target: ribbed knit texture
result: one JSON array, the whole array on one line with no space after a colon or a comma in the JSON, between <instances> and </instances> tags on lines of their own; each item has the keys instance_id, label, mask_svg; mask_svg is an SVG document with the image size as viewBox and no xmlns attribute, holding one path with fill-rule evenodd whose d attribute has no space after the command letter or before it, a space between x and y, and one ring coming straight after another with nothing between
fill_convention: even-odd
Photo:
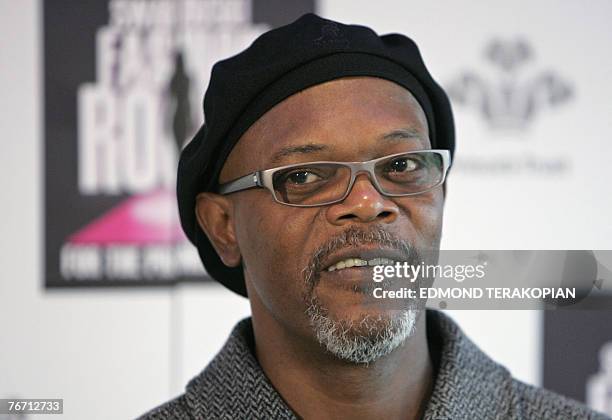
<instances>
[{"instance_id":1,"label":"ribbed knit texture","mask_svg":"<svg viewBox=\"0 0 612 420\"><path fill-rule=\"evenodd\" d=\"M610 419L608 417L590 410L582 404L548 391L527 385L512 378L506 369L493 361L475 346L451 319L438 311L427 311L428 339L438 366L438 370L433 392L424 415L425 420L451 419L456 420L505 420ZM194 419L294 419L298 418L285 403L264 374L251 350L252 330L251 319L247 318L237 324L224 346L211 363L189 383L184 394L140 417L145 420Z\"/></svg>"}]
</instances>

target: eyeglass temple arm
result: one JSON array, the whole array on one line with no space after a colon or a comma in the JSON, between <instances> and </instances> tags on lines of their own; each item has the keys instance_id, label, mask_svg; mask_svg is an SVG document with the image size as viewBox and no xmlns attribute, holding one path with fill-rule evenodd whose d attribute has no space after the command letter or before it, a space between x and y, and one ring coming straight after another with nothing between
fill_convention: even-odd
<instances>
[{"instance_id":1,"label":"eyeglass temple arm","mask_svg":"<svg viewBox=\"0 0 612 420\"><path fill-rule=\"evenodd\" d=\"M261 186L260 177L258 172L254 172L232 181L220 185L219 189L219 193L223 195L244 190L255 187Z\"/></svg>"}]
</instances>

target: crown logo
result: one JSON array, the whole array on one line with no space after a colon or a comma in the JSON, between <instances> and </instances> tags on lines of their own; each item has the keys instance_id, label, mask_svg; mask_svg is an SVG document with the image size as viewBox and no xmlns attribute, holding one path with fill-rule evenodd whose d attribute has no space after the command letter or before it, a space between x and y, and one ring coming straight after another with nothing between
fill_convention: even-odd
<instances>
[{"instance_id":1,"label":"crown logo","mask_svg":"<svg viewBox=\"0 0 612 420\"><path fill-rule=\"evenodd\" d=\"M344 48L348 47L349 43L341 28L334 22L329 21L324 24L321 28L321 35L314 40L314 44L320 47L333 47Z\"/></svg>"},{"instance_id":2,"label":"crown logo","mask_svg":"<svg viewBox=\"0 0 612 420\"><path fill-rule=\"evenodd\" d=\"M533 50L525 40L506 41L495 39L485 48L484 55L487 60L494 68L497 75L495 80L489 80L473 71L466 71L447 87L448 94L455 103L476 108L491 128L497 129L524 130L528 125L542 110L555 107L566 102L574 96L571 85L549 70L530 75L526 72L534 58Z\"/></svg>"}]
</instances>

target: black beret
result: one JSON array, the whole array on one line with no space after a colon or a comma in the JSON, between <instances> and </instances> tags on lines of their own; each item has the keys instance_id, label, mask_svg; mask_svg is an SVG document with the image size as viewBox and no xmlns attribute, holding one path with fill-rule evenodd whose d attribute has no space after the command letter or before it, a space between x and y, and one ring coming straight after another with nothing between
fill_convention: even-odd
<instances>
[{"instance_id":1,"label":"black beret","mask_svg":"<svg viewBox=\"0 0 612 420\"><path fill-rule=\"evenodd\" d=\"M252 124L275 105L292 95L309 87L338 78L354 76L374 76L395 82L410 90L422 107L427 118L432 147L454 151L454 126L451 108L446 94L430 75L423 62L416 44L410 39L400 34L378 35L371 29L363 26L342 24L308 13L291 24L266 32L258 38L244 51L230 58L217 62L213 67L209 85L204 98L204 124L180 155L177 183L177 197L182 227L189 239L196 247L207 271L213 278L240 295L247 296L242 267L231 268L224 265L198 224L195 214L196 195L200 192L217 190L220 171L232 148Z\"/></svg>"}]
</instances>

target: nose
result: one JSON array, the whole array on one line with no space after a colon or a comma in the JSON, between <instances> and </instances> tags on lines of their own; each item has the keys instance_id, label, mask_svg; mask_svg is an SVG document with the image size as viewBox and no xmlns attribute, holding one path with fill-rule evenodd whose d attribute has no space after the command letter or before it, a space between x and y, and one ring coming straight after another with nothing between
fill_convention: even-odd
<instances>
[{"instance_id":1,"label":"nose","mask_svg":"<svg viewBox=\"0 0 612 420\"><path fill-rule=\"evenodd\" d=\"M342 202L336 203L330 206L327 212L327 217L330 223L341 226L346 224L358 222L363 223L371 222L375 221L383 223L390 223L396 220L399 214L399 207L393 201L379 193L366 174L360 174L356 178L351 190L348 195Z\"/></svg>"}]
</instances>

